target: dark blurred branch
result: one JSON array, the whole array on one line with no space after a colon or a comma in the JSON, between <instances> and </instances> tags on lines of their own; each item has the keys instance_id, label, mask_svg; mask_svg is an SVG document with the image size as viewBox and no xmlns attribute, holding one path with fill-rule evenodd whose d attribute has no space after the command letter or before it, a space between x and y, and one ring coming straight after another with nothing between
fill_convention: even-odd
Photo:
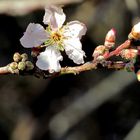
<instances>
[{"instance_id":1,"label":"dark blurred branch","mask_svg":"<svg viewBox=\"0 0 140 140\"><path fill-rule=\"evenodd\" d=\"M47 5L53 4L57 4L64 5L74 3L82 2L84 0L52 0L54 1L46 0L33 0L35 1L31 0L30 1L24 0L17 1L19 0L9 1L2 1L4 0L0 1L0 13L4 13L15 16L16 15L21 15L28 14L28 13L38 9L45 9L43 8Z\"/></svg>"}]
</instances>

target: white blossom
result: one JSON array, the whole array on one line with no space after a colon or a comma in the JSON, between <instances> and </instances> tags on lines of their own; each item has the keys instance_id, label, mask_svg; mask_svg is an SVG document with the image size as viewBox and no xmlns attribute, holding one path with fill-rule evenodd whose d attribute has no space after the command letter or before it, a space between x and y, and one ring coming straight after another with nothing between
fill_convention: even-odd
<instances>
[{"instance_id":1,"label":"white blossom","mask_svg":"<svg viewBox=\"0 0 140 140\"><path fill-rule=\"evenodd\" d=\"M59 72L61 68L59 61L62 61L63 58L60 52L65 50L65 51L68 56L73 62L77 64L81 64L84 63L84 58L85 54L83 50L82 49L82 45L80 41L81 37L85 34L87 30L85 25L82 23L78 21L74 21L70 22L65 25L63 25L64 22L66 18L65 13L64 15L63 10L61 7L52 6L48 6L45 10L45 14L43 20L44 24L48 25L45 31L42 25L38 24L30 23L27 28L26 31L20 41L24 48L31 48L40 46L43 44L46 48L44 52L42 52L38 55L36 64L40 69L45 70L49 70L49 72Z\"/></svg>"}]
</instances>

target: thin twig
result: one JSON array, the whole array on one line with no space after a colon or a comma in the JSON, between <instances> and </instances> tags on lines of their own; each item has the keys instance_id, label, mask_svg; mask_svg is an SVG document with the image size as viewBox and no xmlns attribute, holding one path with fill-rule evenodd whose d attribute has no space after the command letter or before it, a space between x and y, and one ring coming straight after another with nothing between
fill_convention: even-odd
<instances>
[{"instance_id":1,"label":"thin twig","mask_svg":"<svg viewBox=\"0 0 140 140\"><path fill-rule=\"evenodd\" d=\"M60 75L64 74L68 74L72 73L75 74L79 74L81 72L95 69L97 68L96 65L97 67L97 63L88 62L84 64L79 66L71 67L67 67L61 68L61 70Z\"/></svg>"},{"instance_id":2,"label":"thin twig","mask_svg":"<svg viewBox=\"0 0 140 140\"><path fill-rule=\"evenodd\" d=\"M97 69L97 64L98 63L88 62L84 64L79 66L71 67L62 67L60 72L59 75L70 74L75 74L75 75L80 73L86 71ZM122 61L113 62L109 61L108 61L105 67L109 69L124 69L125 65ZM8 66L0 67L0 75L14 74L19 75L20 75L17 71L13 71L9 66L10 65L6 65ZM35 74L39 72L35 70L33 71L32 72L32 73L25 71L25 74L24 73L23 71L22 75L25 75L37 75ZM40 75L42 75L41 72Z\"/></svg>"},{"instance_id":3,"label":"thin twig","mask_svg":"<svg viewBox=\"0 0 140 140\"><path fill-rule=\"evenodd\" d=\"M131 44L131 40L127 40L119 46L113 51L109 53L109 54L104 56L105 59L107 59L113 56L118 56L123 49L129 48Z\"/></svg>"},{"instance_id":4,"label":"thin twig","mask_svg":"<svg viewBox=\"0 0 140 140\"><path fill-rule=\"evenodd\" d=\"M11 73L11 72L9 68L9 65L2 67L0 67L0 75L12 74Z\"/></svg>"},{"instance_id":5,"label":"thin twig","mask_svg":"<svg viewBox=\"0 0 140 140\"><path fill-rule=\"evenodd\" d=\"M36 69L35 67L35 69L31 71L28 71L24 70L26 71L12 70L9 63L7 66L1 67L0 68L0 75L12 74L23 75L38 75L38 77L42 77L46 78L51 77L58 75L71 74L75 74L75 75L85 71L93 70L98 68L98 64L99 62L92 60L94 61L87 62L84 64L79 66L69 67L65 66L67 67L62 67L59 73L59 74L52 73L54 74L50 75L52 74L46 74L44 71ZM123 49L129 48L131 44L131 40L127 40L119 46L114 50L105 56L103 57L105 58L104 63L101 63L103 67L105 67L109 69L118 69L116 70L120 69L124 69L125 67L125 62L121 61L113 62L114 61L109 61L108 59L113 56L118 56Z\"/></svg>"}]
</instances>

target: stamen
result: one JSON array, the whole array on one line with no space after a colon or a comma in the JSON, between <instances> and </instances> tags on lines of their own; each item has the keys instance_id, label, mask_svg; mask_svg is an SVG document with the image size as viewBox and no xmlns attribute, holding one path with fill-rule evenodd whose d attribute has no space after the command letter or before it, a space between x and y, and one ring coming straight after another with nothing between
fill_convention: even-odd
<instances>
[{"instance_id":1,"label":"stamen","mask_svg":"<svg viewBox=\"0 0 140 140\"><path fill-rule=\"evenodd\" d=\"M56 42L61 40L62 36L57 32L52 34L52 39Z\"/></svg>"}]
</instances>

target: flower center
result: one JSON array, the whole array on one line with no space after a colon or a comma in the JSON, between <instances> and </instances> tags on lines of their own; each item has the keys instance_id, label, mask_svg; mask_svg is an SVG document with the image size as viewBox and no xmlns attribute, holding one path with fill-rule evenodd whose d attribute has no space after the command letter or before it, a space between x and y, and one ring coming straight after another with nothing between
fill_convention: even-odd
<instances>
[{"instance_id":1,"label":"flower center","mask_svg":"<svg viewBox=\"0 0 140 140\"><path fill-rule=\"evenodd\" d=\"M61 41L62 35L60 33L56 32L51 35L53 36L51 36L54 41L54 42L58 42Z\"/></svg>"},{"instance_id":2,"label":"flower center","mask_svg":"<svg viewBox=\"0 0 140 140\"><path fill-rule=\"evenodd\" d=\"M52 44L55 44L56 48L61 51L64 51L64 48L62 44L63 44L63 36L61 32L61 31L57 32L52 32L51 35Z\"/></svg>"},{"instance_id":3,"label":"flower center","mask_svg":"<svg viewBox=\"0 0 140 140\"><path fill-rule=\"evenodd\" d=\"M60 29L56 31L54 31L49 27L47 27L46 31L50 34L50 38L46 41L45 42L45 46L53 45L54 46L59 50L62 51L64 51L63 41L64 37L63 35L63 31L64 30Z\"/></svg>"}]
</instances>

